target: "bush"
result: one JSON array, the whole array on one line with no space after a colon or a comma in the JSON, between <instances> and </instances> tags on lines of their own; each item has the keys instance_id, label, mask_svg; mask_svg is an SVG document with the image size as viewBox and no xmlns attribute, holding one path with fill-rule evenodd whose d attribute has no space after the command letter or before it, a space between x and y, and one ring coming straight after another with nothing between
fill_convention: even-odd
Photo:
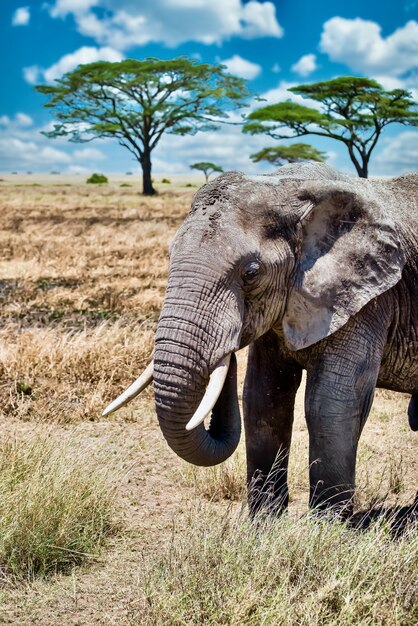
<instances>
[{"instance_id":1,"label":"bush","mask_svg":"<svg viewBox=\"0 0 418 626\"><path fill-rule=\"evenodd\" d=\"M166 178L163 178L161 181L161 183L166 184L171 184L171 180Z\"/></svg>"},{"instance_id":2,"label":"bush","mask_svg":"<svg viewBox=\"0 0 418 626\"><path fill-rule=\"evenodd\" d=\"M122 183L121 182L120 187L132 187L132 185L128 183Z\"/></svg>"},{"instance_id":3,"label":"bush","mask_svg":"<svg viewBox=\"0 0 418 626\"><path fill-rule=\"evenodd\" d=\"M108 183L108 179L105 175L96 173L93 173L86 181L86 183L91 184L101 184Z\"/></svg>"},{"instance_id":4,"label":"bush","mask_svg":"<svg viewBox=\"0 0 418 626\"><path fill-rule=\"evenodd\" d=\"M0 578L5 581L9 578L30 579L59 571L64 571L95 553L107 535L114 530L112 519L114 512L116 485L113 468L105 463L105 453L77 441L61 435L60 437L34 437L28 441L19 441L8 439L0 440Z\"/></svg>"}]
</instances>

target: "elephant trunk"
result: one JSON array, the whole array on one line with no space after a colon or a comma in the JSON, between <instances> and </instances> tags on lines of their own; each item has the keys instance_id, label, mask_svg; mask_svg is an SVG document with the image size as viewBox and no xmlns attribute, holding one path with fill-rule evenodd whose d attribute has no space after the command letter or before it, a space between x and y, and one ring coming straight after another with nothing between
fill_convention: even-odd
<instances>
[{"instance_id":1,"label":"elephant trunk","mask_svg":"<svg viewBox=\"0 0 418 626\"><path fill-rule=\"evenodd\" d=\"M210 424L207 430L203 422L190 430L186 428L200 404L205 392L211 372L214 368L208 365L203 354L203 349L186 347L193 342L190 338L196 335L196 328L184 329L184 317L182 330L173 333L172 326L169 331L162 316L157 333L154 357L154 389L157 415L162 432L168 444L176 454L188 462L200 466L211 466L222 462L231 456L240 441L241 423L237 391L237 367L235 354L232 353L228 371L222 390L212 411ZM199 343L207 349L207 336Z\"/></svg>"}]
</instances>

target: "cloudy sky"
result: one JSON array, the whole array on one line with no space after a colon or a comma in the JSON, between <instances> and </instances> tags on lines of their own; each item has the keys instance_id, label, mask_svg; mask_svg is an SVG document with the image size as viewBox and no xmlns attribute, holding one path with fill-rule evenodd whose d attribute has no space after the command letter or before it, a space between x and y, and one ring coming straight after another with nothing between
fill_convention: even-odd
<instances>
[{"instance_id":1,"label":"cloudy sky","mask_svg":"<svg viewBox=\"0 0 418 626\"><path fill-rule=\"evenodd\" d=\"M250 89L271 103L291 97L287 89L294 85L328 79L341 75L366 75L377 79L387 88L403 87L410 90L418 101L418 0L387 2L380 0L318 0L314 3L302 0L66 0L3 0L0 4L0 44L3 62L3 90L0 108L0 171L85 172L96 170L107 172L135 171L137 166L128 152L113 142L96 141L86 144L70 144L63 139L55 140L47 139L39 132L52 124L52 114L42 106L46 98L34 91L33 84L50 83L79 64L100 60L117 61L127 57L141 59L151 55L166 59L185 54L209 63L223 62L233 74L248 78ZM268 171L269 165L253 165L248 155L264 146L274 144L269 138L243 136L237 127L225 127L219 133L200 133L194 137L165 136L154 153L153 164L155 173L180 173L189 171L189 165L198 160L212 160L228 169L239 169L246 172ZM393 124L387 129L375 151L371 169L373 175L390 175L418 169L418 129ZM313 137L306 140L328 153L330 164L344 171L354 172L343 146L334 141Z\"/></svg>"}]
</instances>

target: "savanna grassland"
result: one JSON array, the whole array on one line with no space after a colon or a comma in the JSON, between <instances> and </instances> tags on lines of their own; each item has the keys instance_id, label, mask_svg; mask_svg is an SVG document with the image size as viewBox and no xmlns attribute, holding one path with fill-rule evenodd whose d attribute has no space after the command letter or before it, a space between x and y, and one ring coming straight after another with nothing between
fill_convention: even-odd
<instances>
[{"instance_id":1,"label":"savanna grassland","mask_svg":"<svg viewBox=\"0 0 418 626\"><path fill-rule=\"evenodd\" d=\"M260 519L255 527L247 521L244 486L245 462L242 442L234 457L219 468L197 469L185 465L168 449L157 426L151 389L115 415L101 419L102 408L136 378L151 357L153 336L164 293L168 264L167 245L187 212L196 187L179 182L164 185L157 177L158 196L143 199L136 180L112 177L109 185L95 186L62 177L3 177L0 187L0 624L56 626L63 625L177 626L202 625L414 625L418 623L418 532L411 521L401 528L383 516L362 531L306 515L308 487L307 431L303 416L303 392L298 394L290 476L291 502L289 515L275 521ZM384 507L393 511L413 503L418 485L418 436L409 430L406 414L408 397L378 390L359 450L357 508L359 514ZM241 382L245 371L245 353L239 359Z\"/></svg>"}]
</instances>

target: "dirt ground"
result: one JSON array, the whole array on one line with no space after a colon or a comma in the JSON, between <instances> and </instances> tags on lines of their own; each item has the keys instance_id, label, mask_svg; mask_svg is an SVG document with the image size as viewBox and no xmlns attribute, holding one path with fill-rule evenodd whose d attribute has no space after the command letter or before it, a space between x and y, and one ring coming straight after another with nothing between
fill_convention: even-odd
<instances>
[{"instance_id":1,"label":"dirt ground","mask_svg":"<svg viewBox=\"0 0 418 626\"><path fill-rule=\"evenodd\" d=\"M126 472L120 488L120 529L101 552L66 575L0 587L0 624L26 625L131 625L141 597L141 572L143 563L158 555L180 526L183 515L205 497L200 484L214 480L210 470L200 470L194 475L167 447L156 423L151 390L113 416L101 419L102 408L137 376L151 355L153 333L163 298L166 279L168 244L189 208L196 185L195 178L168 184L155 177L159 196L145 199L139 195L139 182L132 177L112 178L109 185L95 186L59 177L1 177L0 273L0 431L23 439L37 432L71 433L77 439L109 448L109 462L115 453L123 455ZM403 395L378 390L361 442L358 459L359 510L386 497L387 504L412 503L417 487L418 465L418 436L409 430L406 414L408 398ZM306 508L308 488L307 430L303 415L303 387L298 395L290 473L291 513L299 516ZM233 469L238 495L232 506L241 507L245 498L243 465L241 461ZM226 508L230 501L213 497L212 507ZM245 371L245 353L238 355L241 382ZM243 447L241 443L236 458L243 460Z\"/></svg>"}]
</instances>

